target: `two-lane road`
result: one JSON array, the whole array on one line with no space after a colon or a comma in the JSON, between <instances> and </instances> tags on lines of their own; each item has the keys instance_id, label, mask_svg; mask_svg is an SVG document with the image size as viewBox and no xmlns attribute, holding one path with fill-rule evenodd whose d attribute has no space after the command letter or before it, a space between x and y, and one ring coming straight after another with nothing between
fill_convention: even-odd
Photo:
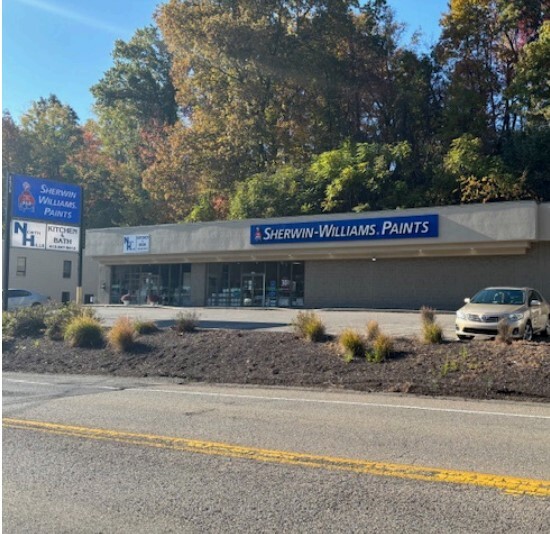
<instances>
[{"instance_id":1,"label":"two-lane road","mask_svg":"<svg viewBox=\"0 0 550 534\"><path fill-rule=\"evenodd\" d=\"M177 384L170 381L3 373L4 528L6 532L258 532L399 532L547 532L550 515L550 406L543 404L441 400L404 396Z\"/></svg>"}]
</instances>

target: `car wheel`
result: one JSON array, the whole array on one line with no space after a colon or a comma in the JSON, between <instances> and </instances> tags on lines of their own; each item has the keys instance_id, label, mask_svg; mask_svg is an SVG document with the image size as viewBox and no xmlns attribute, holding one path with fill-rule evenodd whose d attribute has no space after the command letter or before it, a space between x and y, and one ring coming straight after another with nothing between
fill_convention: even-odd
<instances>
[{"instance_id":1,"label":"car wheel","mask_svg":"<svg viewBox=\"0 0 550 534\"><path fill-rule=\"evenodd\" d=\"M461 335L459 335L457 334L458 339L461 340L469 340L473 339L473 336Z\"/></svg>"},{"instance_id":2,"label":"car wheel","mask_svg":"<svg viewBox=\"0 0 550 534\"><path fill-rule=\"evenodd\" d=\"M545 327L540 332L542 336L546 337L550 337L550 316L547 318Z\"/></svg>"},{"instance_id":3,"label":"car wheel","mask_svg":"<svg viewBox=\"0 0 550 534\"><path fill-rule=\"evenodd\" d=\"M533 330L532 326L530 322L527 322L525 326L523 337L523 339L527 341L531 341L533 338Z\"/></svg>"}]
</instances>

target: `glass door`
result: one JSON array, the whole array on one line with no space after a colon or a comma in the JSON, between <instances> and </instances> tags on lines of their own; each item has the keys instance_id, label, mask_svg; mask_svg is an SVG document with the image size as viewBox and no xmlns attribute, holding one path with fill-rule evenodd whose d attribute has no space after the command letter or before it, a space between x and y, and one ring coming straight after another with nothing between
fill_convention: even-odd
<instances>
[{"instance_id":1,"label":"glass door","mask_svg":"<svg viewBox=\"0 0 550 534\"><path fill-rule=\"evenodd\" d=\"M249 273L247 274L243 274L241 286L242 306L265 307L265 274Z\"/></svg>"}]
</instances>

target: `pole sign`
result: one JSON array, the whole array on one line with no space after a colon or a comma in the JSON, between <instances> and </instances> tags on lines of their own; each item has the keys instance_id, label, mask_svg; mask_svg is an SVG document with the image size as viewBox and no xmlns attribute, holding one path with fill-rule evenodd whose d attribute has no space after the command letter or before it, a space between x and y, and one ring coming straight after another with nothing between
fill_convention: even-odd
<instances>
[{"instance_id":1,"label":"pole sign","mask_svg":"<svg viewBox=\"0 0 550 534\"><path fill-rule=\"evenodd\" d=\"M81 187L76 185L39 178L30 177L21 175L12 175L12 214L14 218L38 220L48 222L77 226L81 225L81 212L82 192Z\"/></svg>"},{"instance_id":2,"label":"pole sign","mask_svg":"<svg viewBox=\"0 0 550 534\"><path fill-rule=\"evenodd\" d=\"M253 225L250 229L250 244L255 245L348 241L357 241L418 238L431 238L439 236L438 214L359 219L347 220L289 223L285 224Z\"/></svg>"}]
</instances>

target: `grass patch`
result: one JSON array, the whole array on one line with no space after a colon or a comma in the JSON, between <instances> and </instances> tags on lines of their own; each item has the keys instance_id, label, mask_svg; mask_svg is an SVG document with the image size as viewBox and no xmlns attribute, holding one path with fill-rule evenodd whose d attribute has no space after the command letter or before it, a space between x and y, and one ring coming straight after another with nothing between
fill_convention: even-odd
<instances>
[{"instance_id":1,"label":"grass patch","mask_svg":"<svg viewBox=\"0 0 550 534\"><path fill-rule=\"evenodd\" d=\"M436 314L433 308L423 306L420 310L422 327L422 339L424 343L431 344L440 344L443 340L443 331L441 326L436 321Z\"/></svg>"},{"instance_id":2,"label":"grass patch","mask_svg":"<svg viewBox=\"0 0 550 534\"><path fill-rule=\"evenodd\" d=\"M324 341L326 334L326 328L319 316L313 312L303 311L305 312L299 312L293 322L294 332L300 337L309 341L315 342Z\"/></svg>"},{"instance_id":3,"label":"grass patch","mask_svg":"<svg viewBox=\"0 0 550 534\"><path fill-rule=\"evenodd\" d=\"M505 319L501 319L497 325L497 335L495 339L499 342L505 344L511 344L513 340L512 333L512 327L509 322Z\"/></svg>"},{"instance_id":4,"label":"grass patch","mask_svg":"<svg viewBox=\"0 0 550 534\"><path fill-rule=\"evenodd\" d=\"M370 342L374 341L380 334L381 333L378 321L372 320L370 321L369 321L366 328L367 334L367 340Z\"/></svg>"},{"instance_id":5,"label":"grass patch","mask_svg":"<svg viewBox=\"0 0 550 534\"><path fill-rule=\"evenodd\" d=\"M134 323L134 328L137 334L142 335L146 335L155 333L159 331L158 327L154 321L148 321L136 320Z\"/></svg>"},{"instance_id":6,"label":"grass patch","mask_svg":"<svg viewBox=\"0 0 550 534\"><path fill-rule=\"evenodd\" d=\"M339 344L344 353L344 359L349 362L353 360L356 357L362 357L365 353L365 344L359 333L353 329L349 328L342 331L338 339Z\"/></svg>"},{"instance_id":7,"label":"grass patch","mask_svg":"<svg viewBox=\"0 0 550 534\"><path fill-rule=\"evenodd\" d=\"M132 321L127 317L119 317L107 334L107 340L110 347L117 352L128 352L135 344L136 332Z\"/></svg>"},{"instance_id":8,"label":"grass patch","mask_svg":"<svg viewBox=\"0 0 550 534\"><path fill-rule=\"evenodd\" d=\"M175 330L179 333L190 333L196 331L199 321L199 315L195 312L180 312L176 315L175 322Z\"/></svg>"},{"instance_id":9,"label":"grass patch","mask_svg":"<svg viewBox=\"0 0 550 534\"><path fill-rule=\"evenodd\" d=\"M379 333L377 337L373 341L371 350L367 351L366 355L367 361L375 363L379 363L385 360L390 357L393 350L393 341L391 337L385 334Z\"/></svg>"},{"instance_id":10,"label":"grass patch","mask_svg":"<svg viewBox=\"0 0 550 534\"><path fill-rule=\"evenodd\" d=\"M64 339L71 347L92 348L97 348L103 346L104 342L104 337L103 330L99 321L93 317L85 316L81 316L73 319L69 322L65 330Z\"/></svg>"}]
</instances>

